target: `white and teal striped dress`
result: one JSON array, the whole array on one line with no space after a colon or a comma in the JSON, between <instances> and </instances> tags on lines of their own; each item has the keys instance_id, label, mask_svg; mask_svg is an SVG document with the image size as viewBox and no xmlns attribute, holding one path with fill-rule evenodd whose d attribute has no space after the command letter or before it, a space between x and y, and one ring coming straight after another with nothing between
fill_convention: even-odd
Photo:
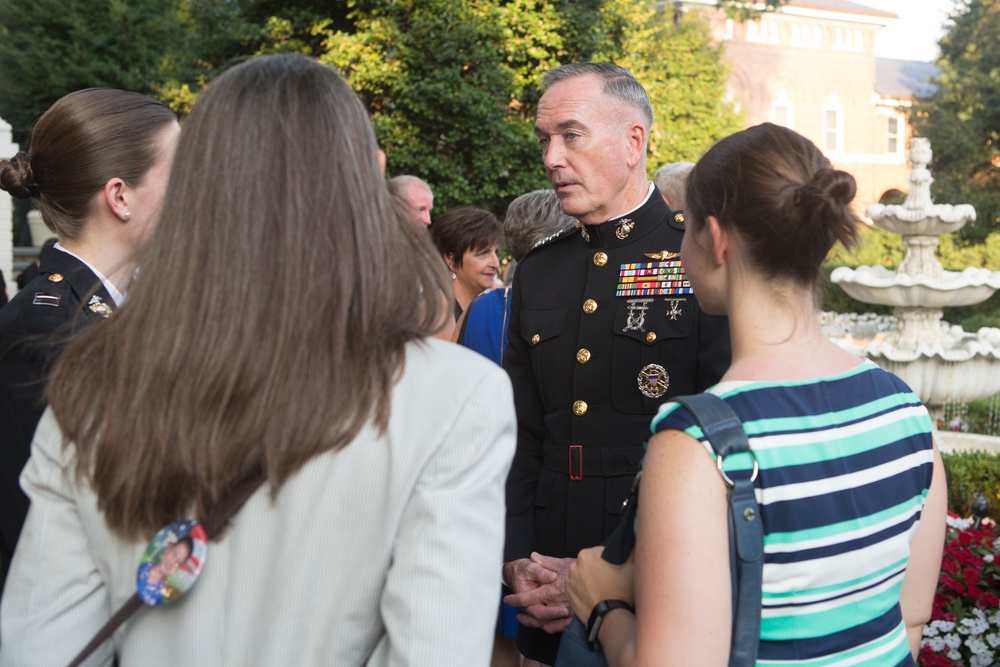
<instances>
[{"instance_id":1,"label":"white and teal striped dress","mask_svg":"<svg viewBox=\"0 0 1000 667\"><path fill-rule=\"evenodd\" d=\"M840 375L799 382L724 382L708 390L721 396L741 419L761 471L755 483L765 533L761 641L757 666L800 665L819 667L858 665L913 665L899 603L900 588L910 551L909 542L917 527L931 481L933 461L930 416L915 394L898 378L869 361ZM702 433L687 410L672 402L663 405L653 423L653 431L682 430L701 441Z\"/></svg>"}]
</instances>

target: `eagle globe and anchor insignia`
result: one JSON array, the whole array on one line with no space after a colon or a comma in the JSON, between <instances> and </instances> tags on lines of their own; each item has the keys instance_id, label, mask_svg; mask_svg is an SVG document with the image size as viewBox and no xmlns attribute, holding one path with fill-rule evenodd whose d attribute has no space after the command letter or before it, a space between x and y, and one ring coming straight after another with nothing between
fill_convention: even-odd
<instances>
[{"instance_id":1,"label":"eagle globe and anchor insignia","mask_svg":"<svg viewBox=\"0 0 1000 667\"><path fill-rule=\"evenodd\" d=\"M664 396L669 386L669 375L663 366L656 364L648 364L641 369L638 375L637 380L638 388L643 395L649 398L659 398Z\"/></svg>"}]
</instances>

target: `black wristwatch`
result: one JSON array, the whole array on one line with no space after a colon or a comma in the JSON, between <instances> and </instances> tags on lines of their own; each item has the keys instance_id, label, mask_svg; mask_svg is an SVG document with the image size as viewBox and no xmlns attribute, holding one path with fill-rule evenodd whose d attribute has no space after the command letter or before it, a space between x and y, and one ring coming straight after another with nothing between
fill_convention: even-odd
<instances>
[{"instance_id":1,"label":"black wristwatch","mask_svg":"<svg viewBox=\"0 0 1000 667\"><path fill-rule=\"evenodd\" d=\"M633 607L623 600L612 599L601 601L596 604L592 611L587 624L587 636L590 647L593 651L597 651L601 650L600 644L598 640L598 635L604 619L605 615L612 610L622 608L627 609L629 612L634 613Z\"/></svg>"}]
</instances>

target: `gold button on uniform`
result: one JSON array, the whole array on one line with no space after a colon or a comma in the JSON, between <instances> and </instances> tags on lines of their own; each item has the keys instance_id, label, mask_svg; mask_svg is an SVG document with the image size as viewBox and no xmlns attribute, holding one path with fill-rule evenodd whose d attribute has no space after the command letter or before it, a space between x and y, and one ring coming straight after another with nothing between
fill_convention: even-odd
<instances>
[{"instance_id":1,"label":"gold button on uniform","mask_svg":"<svg viewBox=\"0 0 1000 667\"><path fill-rule=\"evenodd\" d=\"M591 356L591 352L584 348L578 351L576 355L576 360L581 364L585 364L590 360Z\"/></svg>"},{"instance_id":2,"label":"gold button on uniform","mask_svg":"<svg viewBox=\"0 0 1000 667\"><path fill-rule=\"evenodd\" d=\"M593 259L593 263L598 267L602 267L606 265L608 260L608 255L603 252L599 252L594 255Z\"/></svg>"},{"instance_id":3,"label":"gold button on uniform","mask_svg":"<svg viewBox=\"0 0 1000 667\"><path fill-rule=\"evenodd\" d=\"M61 274L57 273L52 273L48 278L49 282L57 283L61 282L65 279Z\"/></svg>"},{"instance_id":4,"label":"gold button on uniform","mask_svg":"<svg viewBox=\"0 0 1000 667\"><path fill-rule=\"evenodd\" d=\"M598 306L596 301L592 299L589 299L584 302L583 307L583 312L587 314L592 314L596 311Z\"/></svg>"},{"instance_id":5,"label":"gold button on uniform","mask_svg":"<svg viewBox=\"0 0 1000 667\"><path fill-rule=\"evenodd\" d=\"M657 337L655 333L656 332L648 332L646 336L646 342L651 343L655 341Z\"/></svg>"},{"instance_id":6,"label":"gold button on uniform","mask_svg":"<svg viewBox=\"0 0 1000 667\"><path fill-rule=\"evenodd\" d=\"M574 402L573 407L573 411L576 416L580 416L584 415L588 411L588 407L587 403L581 400L579 400Z\"/></svg>"},{"instance_id":7,"label":"gold button on uniform","mask_svg":"<svg viewBox=\"0 0 1000 667\"><path fill-rule=\"evenodd\" d=\"M530 341L532 345L537 345L540 341L540 336L539 334L535 334L531 337Z\"/></svg>"}]
</instances>

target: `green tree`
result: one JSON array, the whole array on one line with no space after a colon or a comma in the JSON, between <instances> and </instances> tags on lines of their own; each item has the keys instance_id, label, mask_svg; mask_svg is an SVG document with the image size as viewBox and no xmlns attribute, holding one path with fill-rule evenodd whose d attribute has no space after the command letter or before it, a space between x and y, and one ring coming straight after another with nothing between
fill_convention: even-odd
<instances>
[{"instance_id":1,"label":"green tree","mask_svg":"<svg viewBox=\"0 0 1000 667\"><path fill-rule=\"evenodd\" d=\"M89 87L113 87L151 94L165 77L163 69L166 50L180 35L180 24L173 4L159 0L34 0L30 2L0 0L0 115L14 126L16 140L23 143L34 120L57 99L68 92Z\"/></svg>"},{"instance_id":2,"label":"green tree","mask_svg":"<svg viewBox=\"0 0 1000 667\"><path fill-rule=\"evenodd\" d=\"M647 89L654 109L654 124L650 134L648 167L651 173L664 164L675 161L696 161L714 140L742 129L741 120L731 104L724 101L728 73L722 62L721 46L712 46L710 32L703 15L698 12L689 12L676 16L659 12L637 17L622 40L622 57L616 61L630 70Z\"/></svg>"},{"instance_id":3,"label":"green tree","mask_svg":"<svg viewBox=\"0 0 1000 667\"><path fill-rule=\"evenodd\" d=\"M322 60L340 69L371 111L373 124L388 158L390 174L417 173L435 187L436 208L444 209L457 204L468 204L502 212L510 198L545 184L534 136L511 102L514 85L512 71L504 65L504 30L498 5L489 2L469 3L444 0L370 2L351 14L354 31L330 30Z\"/></svg>"},{"instance_id":4,"label":"green tree","mask_svg":"<svg viewBox=\"0 0 1000 667\"><path fill-rule=\"evenodd\" d=\"M960 233L965 241L981 241L1000 224L1000 84L1000 0L959 0L946 33L940 42L938 88L933 97L918 102L911 119L916 133L930 139L934 155L932 170L935 180L933 188L936 201L948 203L972 203L977 210L978 222L964 226Z\"/></svg>"}]
</instances>

